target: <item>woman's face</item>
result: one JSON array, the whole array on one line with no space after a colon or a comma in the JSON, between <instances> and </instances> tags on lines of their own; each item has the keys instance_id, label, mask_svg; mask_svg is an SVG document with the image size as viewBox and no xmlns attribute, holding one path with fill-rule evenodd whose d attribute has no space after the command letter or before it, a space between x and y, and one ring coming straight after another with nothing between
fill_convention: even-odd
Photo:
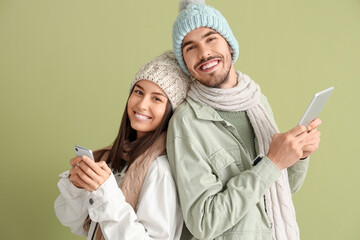
<instances>
[{"instance_id":1,"label":"woman's face","mask_svg":"<svg viewBox=\"0 0 360 240\"><path fill-rule=\"evenodd\" d=\"M150 132L155 131L160 124L164 116L168 100L166 95L159 86L152 82L147 80L141 80L136 83L132 92L129 98L128 103L127 111L132 128L137 131L137 138L139 138Z\"/></svg>"}]
</instances>

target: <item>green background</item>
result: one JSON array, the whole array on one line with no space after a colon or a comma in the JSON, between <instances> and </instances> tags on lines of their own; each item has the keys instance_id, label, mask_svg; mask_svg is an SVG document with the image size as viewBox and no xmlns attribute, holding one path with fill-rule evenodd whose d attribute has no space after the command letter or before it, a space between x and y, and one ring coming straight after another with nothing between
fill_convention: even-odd
<instances>
[{"instance_id":1,"label":"green background","mask_svg":"<svg viewBox=\"0 0 360 240\"><path fill-rule=\"evenodd\" d=\"M0 0L0 98L1 114L0 135L1 157L0 232L3 239L82 239L71 234L69 230L61 225L54 214L53 203L59 193L57 188L58 174L70 168L68 161L74 154L73 146L77 144L96 149L111 143L115 137L128 93L129 84L138 69L148 60L171 47L171 36L172 24L177 15L178 1L160 0L115 1L111 0ZM359 240L360 236L359 222L360 204L358 141L359 130L360 32L360 0L281 0L275 1L227 0L206 2L219 9L227 19L239 43L240 54L234 68L249 75L259 83L272 106L280 129L286 131L295 126L315 92L334 86L335 90L320 116L323 120L321 148L313 155L307 179L302 189L294 197L302 239L308 240L329 239Z\"/></svg>"}]
</instances>

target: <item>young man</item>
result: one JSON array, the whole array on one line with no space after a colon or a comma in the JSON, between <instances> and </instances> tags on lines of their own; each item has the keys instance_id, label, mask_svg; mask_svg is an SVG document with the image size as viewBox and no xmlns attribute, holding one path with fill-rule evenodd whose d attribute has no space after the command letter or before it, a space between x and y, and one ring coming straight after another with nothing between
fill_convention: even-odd
<instances>
[{"instance_id":1,"label":"young man","mask_svg":"<svg viewBox=\"0 0 360 240\"><path fill-rule=\"evenodd\" d=\"M238 56L238 44L228 24L219 11L202 3L192 3L184 7L175 21L173 29L173 42L174 50L181 68L194 79L185 102L178 107L169 125L167 140L167 148L171 169L177 185L184 218L186 226L182 239L282 239L286 240L299 239L299 232L295 216L295 212L291 197L301 186L305 177L309 161L308 156L317 149L320 141L320 133L317 129L321 122L318 118L307 127L298 126L285 133L279 133L270 108L265 96L261 94L259 86L246 75L234 70L233 64Z\"/></svg>"}]
</instances>

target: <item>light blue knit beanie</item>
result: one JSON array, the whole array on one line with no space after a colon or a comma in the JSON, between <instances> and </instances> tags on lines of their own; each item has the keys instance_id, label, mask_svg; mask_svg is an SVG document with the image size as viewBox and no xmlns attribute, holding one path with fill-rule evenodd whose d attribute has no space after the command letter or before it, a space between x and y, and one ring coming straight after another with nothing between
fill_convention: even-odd
<instances>
[{"instance_id":1,"label":"light blue knit beanie","mask_svg":"<svg viewBox=\"0 0 360 240\"><path fill-rule=\"evenodd\" d=\"M237 60L239 53L239 48L238 43L233 34L226 20L219 11L212 7L205 4L205 1L185 0L181 0L180 5L180 12L177 18L174 23L173 28L173 32L172 36L173 40L173 46L175 54L181 68L186 74L191 75L188 71L185 63L183 59L182 50L182 43L185 36L191 31L197 28L204 27L208 27L213 29L225 38L233 50L233 54L232 57L233 63Z\"/></svg>"}]
</instances>

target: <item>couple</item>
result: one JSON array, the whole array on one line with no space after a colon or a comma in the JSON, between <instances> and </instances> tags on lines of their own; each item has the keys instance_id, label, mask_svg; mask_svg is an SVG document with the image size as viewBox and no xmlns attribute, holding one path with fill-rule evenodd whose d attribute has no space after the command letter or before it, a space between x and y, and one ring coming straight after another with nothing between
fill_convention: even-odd
<instances>
[{"instance_id":1,"label":"couple","mask_svg":"<svg viewBox=\"0 0 360 240\"><path fill-rule=\"evenodd\" d=\"M278 239L300 239L291 197L303 184L309 162L308 156L317 149L320 141L320 133L316 128L322 123L318 118L307 127L297 126L285 133L279 133L269 105L257 84L247 76L235 70L233 64L238 56L238 44L228 24L219 11L203 3L191 1L181 5L182 9L173 26L173 42L174 52L167 51L144 65L136 75L130 87L130 93L117 137L112 146L94 152L95 163L85 156L70 159L71 170L62 174L58 184L60 194L55 203L55 211L62 224L70 227L73 233L92 239ZM189 87L189 75L193 80Z\"/></svg>"}]
</instances>

